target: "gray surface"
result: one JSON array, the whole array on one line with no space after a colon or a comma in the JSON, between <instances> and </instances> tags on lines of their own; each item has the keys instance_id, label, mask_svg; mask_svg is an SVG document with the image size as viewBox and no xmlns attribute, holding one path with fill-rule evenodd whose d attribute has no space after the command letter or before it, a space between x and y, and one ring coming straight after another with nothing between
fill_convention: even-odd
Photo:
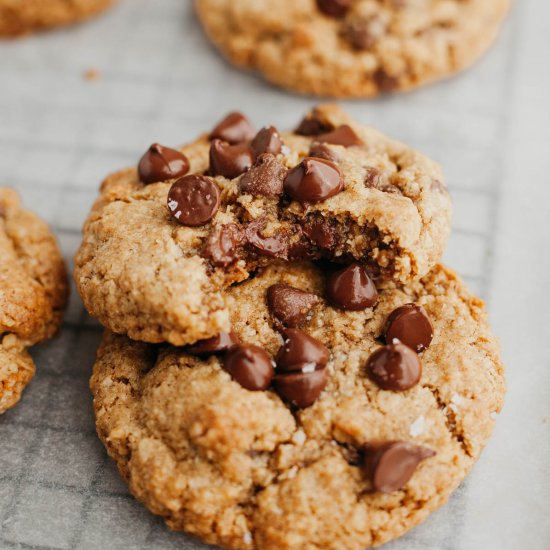
<instances>
[{"instance_id":1,"label":"gray surface","mask_svg":"<svg viewBox=\"0 0 550 550\"><path fill-rule=\"evenodd\" d=\"M448 505L400 541L385 547L392 550L550 549L550 524L546 514L550 480L550 297L550 184L546 171L550 149L550 120L548 106L548 66L550 5L543 0L519 1L497 45L474 69L455 79L411 94L373 102L352 102L345 106L361 120L424 151L442 163L455 200L455 223L446 261L466 277L472 288L488 300L495 332L501 337L508 373L509 395L492 441L470 477L454 495ZM293 126L313 101L283 93L248 75L232 70L209 47L195 22L189 2L178 0L126 0L118 9L85 26L0 45L0 183L15 186L27 202L55 227L68 260L79 244L79 230L104 174L135 162L152 140L168 144L183 143L210 126L224 113L237 107L247 112L257 125L274 122L281 128ZM87 382L101 330L84 313L75 293L60 338L34 351L39 373L17 408L0 418L0 548L160 548L197 549L205 547L166 530L162 523L131 499L95 436ZM92 82L83 79L84 70L99 69L102 78Z\"/></svg>"}]
</instances>

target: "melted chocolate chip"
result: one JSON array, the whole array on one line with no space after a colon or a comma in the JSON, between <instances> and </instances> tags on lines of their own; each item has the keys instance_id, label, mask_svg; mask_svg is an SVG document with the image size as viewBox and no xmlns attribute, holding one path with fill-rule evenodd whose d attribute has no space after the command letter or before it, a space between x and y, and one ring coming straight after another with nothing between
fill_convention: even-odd
<instances>
[{"instance_id":1,"label":"melted chocolate chip","mask_svg":"<svg viewBox=\"0 0 550 550\"><path fill-rule=\"evenodd\" d=\"M189 175L181 178L172 185L168 193L168 207L173 216L180 224L193 227L200 226L205 224L214 217L219 207L220 195L218 188L214 182L208 177L195 175Z\"/></svg>"},{"instance_id":2,"label":"melted chocolate chip","mask_svg":"<svg viewBox=\"0 0 550 550\"><path fill-rule=\"evenodd\" d=\"M343 188L343 181L338 167L329 161L324 160L311 157L307 157L297 166L289 171L284 181L284 190L291 198L301 203L315 203L323 201L339 193Z\"/></svg>"},{"instance_id":3,"label":"melted chocolate chip","mask_svg":"<svg viewBox=\"0 0 550 550\"><path fill-rule=\"evenodd\" d=\"M424 308L412 303L400 307L394 310L389 316L387 320L384 332L385 339L387 344L393 343L395 339L417 351L420 352L428 348L433 338L433 326Z\"/></svg>"},{"instance_id":4,"label":"melted chocolate chip","mask_svg":"<svg viewBox=\"0 0 550 550\"><path fill-rule=\"evenodd\" d=\"M422 367L421 362L416 352L409 347L401 343L397 343L384 346L373 353L367 361L367 371L368 375L378 386L384 390L397 391L405 391L415 386L420 380L422 372Z\"/></svg>"},{"instance_id":5,"label":"melted chocolate chip","mask_svg":"<svg viewBox=\"0 0 550 550\"><path fill-rule=\"evenodd\" d=\"M305 408L311 406L318 398L327 385L328 379L328 372L325 368L311 372L293 372L275 376L275 388L277 392L283 399L299 408Z\"/></svg>"},{"instance_id":6,"label":"melted chocolate chip","mask_svg":"<svg viewBox=\"0 0 550 550\"><path fill-rule=\"evenodd\" d=\"M329 302L335 307L346 310L357 311L362 310L375 305L378 299L378 294L375 286L369 275L366 267L360 264L353 264L345 268L329 275L326 282L326 291Z\"/></svg>"},{"instance_id":7,"label":"melted chocolate chip","mask_svg":"<svg viewBox=\"0 0 550 550\"><path fill-rule=\"evenodd\" d=\"M188 172L190 165L187 157L178 151L156 143L151 145L147 151L142 157L138 165L138 173L140 181L146 184L165 181L183 176Z\"/></svg>"},{"instance_id":8,"label":"melted chocolate chip","mask_svg":"<svg viewBox=\"0 0 550 550\"><path fill-rule=\"evenodd\" d=\"M350 8L353 0L317 0L317 4L320 11L329 16L334 17L343 17L347 12Z\"/></svg>"},{"instance_id":9,"label":"melted chocolate chip","mask_svg":"<svg viewBox=\"0 0 550 550\"><path fill-rule=\"evenodd\" d=\"M399 82L397 78L387 73L383 68L378 68L375 72L373 76L374 81L380 91L385 92L391 92L397 89Z\"/></svg>"},{"instance_id":10,"label":"melted chocolate chip","mask_svg":"<svg viewBox=\"0 0 550 550\"><path fill-rule=\"evenodd\" d=\"M337 234L335 229L327 219L314 219L312 220L306 221L301 224L302 230L304 234L314 246L324 250L333 250L337 244Z\"/></svg>"},{"instance_id":11,"label":"melted chocolate chip","mask_svg":"<svg viewBox=\"0 0 550 550\"><path fill-rule=\"evenodd\" d=\"M214 176L220 175L230 179L232 179L247 171L252 165L254 161L254 155L248 145L244 144L238 144L232 145L217 139L212 141L210 149L210 174Z\"/></svg>"},{"instance_id":12,"label":"melted chocolate chip","mask_svg":"<svg viewBox=\"0 0 550 550\"><path fill-rule=\"evenodd\" d=\"M363 142L355 132L349 125L343 125L338 127L330 132L324 133L317 136L316 139L320 142L343 146L346 148L365 144Z\"/></svg>"},{"instance_id":13,"label":"melted chocolate chip","mask_svg":"<svg viewBox=\"0 0 550 550\"><path fill-rule=\"evenodd\" d=\"M255 252L260 255L275 258L284 259L288 259L288 240L285 234L278 234L268 237L262 236L262 232L268 223L264 216L248 224L245 229L246 241Z\"/></svg>"},{"instance_id":14,"label":"melted chocolate chip","mask_svg":"<svg viewBox=\"0 0 550 550\"><path fill-rule=\"evenodd\" d=\"M260 130L251 143L252 150L256 156L258 156L264 153L269 153L273 155L277 155L281 152L283 144L279 132L275 127L271 126L272 127L266 127Z\"/></svg>"},{"instance_id":15,"label":"melted chocolate chip","mask_svg":"<svg viewBox=\"0 0 550 550\"><path fill-rule=\"evenodd\" d=\"M325 367L330 357L330 352L322 343L299 329L291 328L282 331L283 343L276 357L277 372L313 371Z\"/></svg>"},{"instance_id":16,"label":"melted chocolate chip","mask_svg":"<svg viewBox=\"0 0 550 550\"><path fill-rule=\"evenodd\" d=\"M238 112L232 112L226 116L223 120L219 122L209 135L209 140L219 139L229 143L230 144L236 144L246 142L254 138L255 132L249 120L242 114Z\"/></svg>"},{"instance_id":17,"label":"melted chocolate chip","mask_svg":"<svg viewBox=\"0 0 550 550\"><path fill-rule=\"evenodd\" d=\"M386 26L382 20L376 16L368 18L355 19L348 24L345 31L346 36L353 47L357 50L368 50L373 48L386 31Z\"/></svg>"},{"instance_id":18,"label":"melted chocolate chip","mask_svg":"<svg viewBox=\"0 0 550 550\"><path fill-rule=\"evenodd\" d=\"M244 233L241 227L235 224L226 224L224 225L218 225L213 228L206 241L201 251L201 257L207 259L216 267L225 267L233 263L238 260L238 247L242 242L244 238Z\"/></svg>"},{"instance_id":19,"label":"melted chocolate chip","mask_svg":"<svg viewBox=\"0 0 550 550\"><path fill-rule=\"evenodd\" d=\"M333 150L327 144L314 141L311 146L309 152L309 156L324 159L337 164L340 160L340 156Z\"/></svg>"},{"instance_id":20,"label":"melted chocolate chip","mask_svg":"<svg viewBox=\"0 0 550 550\"><path fill-rule=\"evenodd\" d=\"M192 355L204 356L227 351L233 346L239 343L239 338L233 333L220 332L217 336L196 342L196 343L185 347L186 352Z\"/></svg>"},{"instance_id":21,"label":"melted chocolate chip","mask_svg":"<svg viewBox=\"0 0 550 550\"><path fill-rule=\"evenodd\" d=\"M377 168L371 167L365 167L365 172L364 183L365 187L369 188L373 188L377 189L380 188L381 176L381 172Z\"/></svg>"},{"instance_id":22,"label":"melted chocolate chip","mask_svg":"<svg viewBox=\"0 0 550 550\"><path fill-rule=\"evenodd\" d=\"M266 390L270 385L274 375L274 368L272 359L263 349L255 345L243 344L239 344L230 348L225 356L224 363L224 367L237 382L246 389L253 391L259 391Z\"/></svg>"},{"instance_id":23,"label":"melted chocolate chip","mask_svg":"<svg viewBox=\"0 0 550 550\"><path fill-rule=\"evenodd\" d=\"M251 168L241 179L239 183L239 189L241 193L247 193L256 196L263 196L276 198L283 193L283 183L288 170L271 154L261 154Z\"/></svg>"},{"instance_id":24,"label":"melted chocolate chip","mask_svg":"<svg viewBox=\"0 0 550 550\"><path fill-rule=\"evenodd\" d=\"M408 482L421 462L426 459L435 456L435 452L428 448L401 441L394 441L375 447L365 446L365 466L375 490L384 493L390 493L399 490Z\"/></svg>"},{"instance_id":25,"label":"melted chocolate chip","mask_svg":"<svg viewBox=\"0 0 550 550\"><path fill-rule=\"evenodd\" d=\"M298 127L296 128L295 133L299 135L308 136L315 136L333 129L333 126L321 121L313 115L305 117L300 123Z\"/></svg>"},{"instance_id":26,"label":"melted chocolate chip","mask_svg":"<svg viewBox=\"0 0 550 550\"><path fill-rule=\"evenodd\" d=\"M269 310L272 316L280 323L284 326L293 328L302 324L307 318L313 307L319 303L320 299L314 294L298 289L286 284L276 284L269 287L267 293L267 301Z\"/></svg>"}]
</instances>

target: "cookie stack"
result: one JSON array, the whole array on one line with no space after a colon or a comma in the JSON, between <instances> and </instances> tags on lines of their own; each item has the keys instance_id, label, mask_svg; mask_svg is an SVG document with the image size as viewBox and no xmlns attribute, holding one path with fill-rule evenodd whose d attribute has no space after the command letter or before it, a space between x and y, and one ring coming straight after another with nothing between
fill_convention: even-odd
<instances>
[{"instance_id":1,"label":"cookie stack","mask_svg":"<svg viewBox=\"0 0 550 550\"><path fill-rule=\"evenodd\" d=\"M320 106L307 115L294 132L283 133L271 125L257 131L241 113L232 113L196 141L178 150L153 144L136 167L108 176L84 227L83 241L75 261L75 280L87 310L106 327L91 382L98 433L134 495L171 527L231 549L361 549L399 537L446 501L476 461L492 429L504 392L503 369L482 301L470 294L456 274L439 264L450 229L451 201L438 165L409 148L355 122L334 106Z\"/></svg>"}]
</instances>

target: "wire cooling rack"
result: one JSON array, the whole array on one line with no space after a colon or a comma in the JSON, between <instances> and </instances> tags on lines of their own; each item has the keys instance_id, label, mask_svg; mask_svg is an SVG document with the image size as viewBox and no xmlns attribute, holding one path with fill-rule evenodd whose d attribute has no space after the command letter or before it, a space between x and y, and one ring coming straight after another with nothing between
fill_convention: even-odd
<instances>
[{"instance_id":1,"label":"wire cooling rack","mask_svg":"<svg viewBox=\"0 0 550 550\"><path fill-rule=\"evenodd\" d=\"M495 48L474 69L452 80L413 93L371 102L350 102L344 105L356 118L412 145L442 163L455 203L454 229L445 260L465 277L471 288L489 301L496 330L503 338L510 388L508 407L497 426L495 436L471 477L453 494L448 505L402 539L386 546L390 550L498 550L524 547L533 550L550 548L550 528L543 512L550 484L547 465L550 459L547 418L550 380L541 367L550 360L547 338L519 354L506 336L527 333L536 338L535 307L515 298L523 260L540 249L540 236L550 232L543 206L550 198L550 187L532 181L550 144L548 130L536 130L547 114L543 92L550 80L534 74L536 52L548 51L550 41L540 22L550 19L549 4L527 0L515 10ZM244 110L258 126L274 122L280 128L292 128L314 101L278 91L251 75L232 70L209 46L194 17L191 3L178 0L125 0L112 11L86 25L0 44L0 184L16 187L28 205L53 225L69 263L80 241L80 229L105 174L135 162L152 141L175 145L190 140L232 109ZM74 289L61 336L33 351L38 373L19 406L0 418L0 549L201 549L207 546L167 530L162 522L131 498L95 434L88 380L102 329L86 315ZM538 254L521 280L536 286L550 270L548 260ZM530 203L519 209L525 194L516 192L521 174L530 174ZM520 482L524 459L534 466L528 492ZM531 227L524 242L506 228L523 223ZM540 378L525 383L520 369L530 367ZM526 167L536 137L539 163ZM544 311L550 310L548 298L537 296ZM527 457L525 449L536 447Z\"/></svg>"}]
</instances>

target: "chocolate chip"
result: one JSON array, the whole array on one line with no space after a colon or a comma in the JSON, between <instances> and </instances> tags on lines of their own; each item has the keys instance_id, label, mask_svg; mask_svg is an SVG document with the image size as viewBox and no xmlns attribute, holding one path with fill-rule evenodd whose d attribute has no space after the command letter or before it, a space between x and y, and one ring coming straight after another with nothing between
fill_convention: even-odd
<instances>
[{"instance_id":1,"label":"chocolate chip","mask_svg":"<svg viewBox=\"0 0 550 550\"><path fill-rule=\"evenodd\" d=\"M384 493L390 493L399 490L408 482L421 462L426 459L435 456L435 452L429 448L402 441L393 441L376 447L370 446L365 446L365 466L375 490Z\"/></svg>"},{"instance_id":2,"label":"chocolate chip","mask_svg":"<svg viewBox=\"0 0 550 550\"><path fill-rule=\"evenodd\" d=\"M329 302L335 307L346 310L357 311L362 310L375 305L378 299L378 294L375 286L365 266L356 263L329 275L326 282L326 291Z\"/></svg>"},{"instance_id":3,"label":"chocolate chip","mask_svg":"<svg viewBox=\"0 0 550 550\"><path fill-rule=\"evenodd\" d=\"M294 328L290 328L282 331L283 343L276 357L277 372L294 372L299 371L306 372L319 369L325 367L330 357L330 352L321 342L298 329Z\"/></svg>"},{"instance_id":4,"label":"chocolate chip","mask_svg":"<svg viewBox=\"0 0 550 550\"><path fill-rule=\"evenodd\" d=\"M420 352L428 348L433 338L433 326L424 308L413 303L409 303L396 309L388 316L384 332L385 339L387 344L393 343L395 339L415 350Z\"/></svg>"},{"instance_id":5,"label":"chocolate chip","mask_svg":"<svg viewBox=\"0 0 550 550\"><path fill-rule=\"evenodd\" d=\"M314 219L312 220L307 220L301 223L302 231L313 245L324 250L333 250L337 244L337 236L335 228L331 225L329 221L325 219Z\"/></svg>"},{"instance_id":6,"label":"chocolate chip","mask_svg":"<svg viewBox=\"0 0 550 550\"><path fill-rule=\"evenodd\" d=\"M422 367L421 362L416 352L406 345L399 343L395 343L383 347L374 352L369 358L367 362L367 372L369 376L378 386L384 390L399 391L404 391L413 387L419 382L422 372Z\"/></svg>"},{"instance_id":7,"label":"chocolate chip","mask_svg":"<svg viewBox=\"0 0 550 550\"><path fill-rule=\"evenodd\" d=\"M275 198L283 193L283 185L284 179L287 173L287 169L271 154L261 154L251 168L241 179L239 183L239 189L241 193L245 193L257 196L263 196Z\"/></svg>"},{"instance_id":8,"label":"chocolate chip","mask_svg":"<svg viewBox=\"0 0 550 550\"><path fill-rule=\"evenodd\" d=\"M185 347L186 352L192 355L204 356L214 354L214 353L225 352L235 345L239 343L238 337L232 332L229 333L221 332L217 336L196 342L196 343Z\"/></svg>"},{"instance_id":9,"label":"chocolate chip","mask_svg":"<svg viewBox=\"0 0 550 550\"><path fill-rule=\"evenodd\" d=\"M399 84L398 78L391 75L386 72L383 68L378 68L375 72L373 76L374 81L380 91L385 92L391 92L397 89Z\"/></svg>"},{"instance_id":10,"label":"chocolate chip","mask_svg":"<svg viewBox=\"0 0 550 550\"><path fill-rule=\"evenodd\" d=\"M320 300L319 297L314 294L298 289L286 284L274 284L267 289L267 301L269 310L272 316L283 325L289 327L293 328L298 326L304 322L314 306L318 304Z\"/></svg>"},{"instance_id":11,"label":"chocolate chip","mask_svg":"<svg viewBox=\"0 0 550 550\"><path fill-rule=\"evenodd\" d=\"M259 391L266 390L270 385L274 375L274 368L272 359L263 349L255 345L243 344L238 344L229 349L224 360L224 367L239 384L245 388L252 391Z\"/></svg>"},{"instance_id":12,"label":"chocolate chip","mask_svg":"<svg viewBox=\"0 0 550 550\"><path fill-rule=\"evenodd\" d=\"M279 132L275 127L271 126L272 127L266 127L261 129L252 141L251 146L252 150L256 156L266 153L277 155L281 152L283 144Z\"/></svg>"},{"instance_id":13,"label":"chocolate chip","mask_svg":"<svg viewBox=\"0 0 550 550\"><path fill-rule=\"evenodd\" d=\"M343 188L343 183L340 171L336 165L327 160L307 157L297 166L289 171L284 181L284 190L293 199L301 203L316 203L327 199L339 193Z\"/></svg>"},{"instance_id":14,"label":"chocolate chip","mask_svg":"<svg viewBox=\"0 0 550 550\"><path fill-rule=\"evenodd\" d=\"M319 135L315 138L320 142L328 143L336 145L340 145L347 148L354 146L363 145L364 143L349 125L342 125L331 131Z\"/></svg>"},{"instance_id":15,"label":"chocolate chip","mask_svg":"<svg viewBox=\"0 0 550 550\"><path fill-rule=\"evenodd\" d=\"M324 159L336 163L340 161L340 156L326 144L315 141L312 144L309 151L309 156Z\"/></svg>"},{"instance_id":16,"label":"chocolate chip","mask_svg":"<svg viewBox=\"0 0 550 550\"><path fill-rule=\"evenodd\" d=\"M210 233L201 251L201 257L207 259L216 267L225 267L235 262L238 258L237 252L239 244L241 244L244 238L244 233L241 227L235 224L216 225Z\"/></svg>"},{"instance_id":17,"label":"chocolate chip","mask_svg":"<svg viewBox=\"0 0 550 550\"><path fill-rule=\"evenodd\" d=\"M254 138L255 132L249 120L242 114L238 112L232 112L226 116L223 120L219 122L209 135L209 140L219 139L232 144L236 144L249 141Z\"/></svg>"},{"instance_id":18,"label":"chocolate chip","mask_svg":"<svg viewBox=\"0 0 550 550\"><path fill-rule=\"evenodd\" d=\"M334 17L341 17L345 15L350 8L353 0L317 0L317 4L320 11L327 15Z\"/></svg>"},{"instance_id":19,"label":"chocolate chip","mask_svg":"<svg viewBox=\"0 0 550 550\"><path fill-rule=\"evenodd\" d=\"M306 136L313 136L321 134L329 131L333 129L333 126L322 121L317 118L313 115L308 115L302 120L297 128L296 127L295 133L299 135Z\"/></svg>"},{"instance_id":20,"label":"chocolate chip","mask_svg":"<svg viewBox=\"0 0 550 550\"><path fill-rule=\"evenodd\" d=\"M215 183L208 177L195 175L189 175L181 178L174 183L169 190L167 199L168 207L173 216L180 224L193 227L200 226L205 224L214 217L219 207L220 199L220 195L219 190Z\"/></svg>"},{"instance_id":21,"label":"chocolate chip","mask_svg":"<svg viewBox=\"0 0 550 550\"><path fill-rule=\"evenodd\" d=\"M280 233L273 236L266 237L262 236L262 232L265 228L267 224L266 218L262 217L248 224L245 229L246 240L255 252L263 256L282 259L288 259L288 240L286 235Z\"/></svg>"},{"instance_id":22,"label":"chocolate chip","mask_svg":"<svg viewBox=\"0 0 550 550\"><path fill-rule=\"evenodd\" d=\"M230 179L232 179L247 171L252 165L254 161L254 154L248 145L244 144L238 144L232 145L217 139L212 141L210 149L210 174L214 176L220 175Z\"/></svg>"},{"instance_id":23,"label":"chocolate chip","mask_svg":"<svg viewBox=\"0 0 550 550\"><path fill-rule=\"evenodd\" d=\"M311 372L293 372L275 376L275 388L277 392L283 399L299 408L305 408L311 406L318 398L327 385L329 374L325 368Z\"/></svg>"},{"instance_id":24,"label":"chocolate chip","mask_svg":"<svg viewBox=\"0 0 550 550\"><path fill-rule=\"evenodd\" d=\"M146 184L165 181L183 176L188 172L190 165L186 156L176 150L155 143L153 143L142 157L138 165L138 173L140 181Z\"/></svg>"},{"instance_id":25,"label":"chocolate chip","mask_svg":"<svg viewBox=\"0 0 550 550\"><path fill-rule=\"evenodd\" d=\"M386 26L382 20L376 16L368 18L364 18L352 20L346 27L345 33L349 41L354 48L358 50L368 50L373 48L386 31Z\"/></svg>"},{"instance_id":26,"label":"chocolate chip","mask_svg":"<svg viewBox=\"0 0 550 550\"><path fill-rule=\"evenodd\" d=\"M365 187L370 188L374 188L376 189L380 187L381 176L381 172L377 168L371 167L365 167L365 172L364 183Z\"/></svg>"}]
</instances>

